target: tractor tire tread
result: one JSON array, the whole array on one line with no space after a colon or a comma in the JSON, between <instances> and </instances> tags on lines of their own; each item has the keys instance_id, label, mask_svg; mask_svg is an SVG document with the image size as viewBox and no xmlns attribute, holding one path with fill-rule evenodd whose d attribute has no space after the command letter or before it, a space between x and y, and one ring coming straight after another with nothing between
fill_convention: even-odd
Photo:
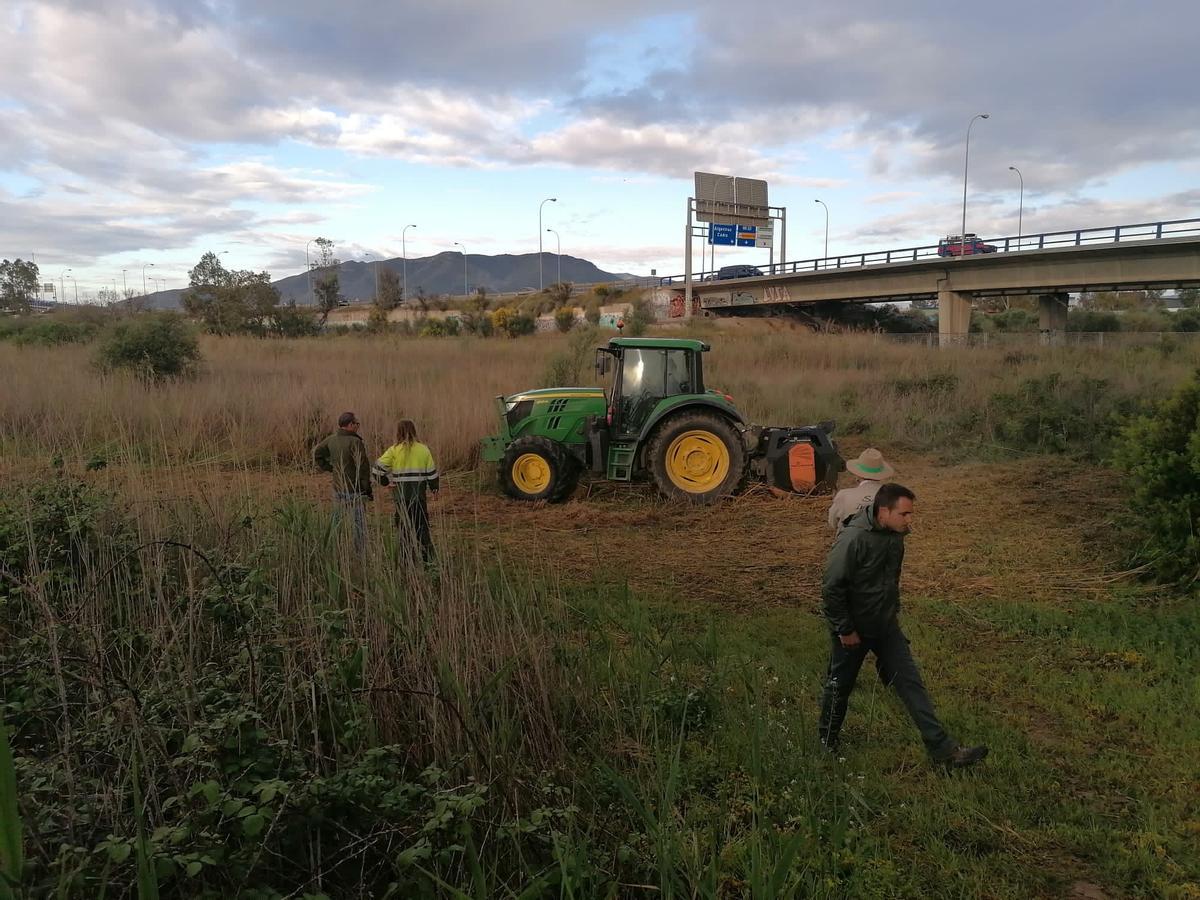
<instances>
[{"instance_id":1,"label":"tractor tire tread","mask_svg":"<svg viewBox=\"0 0 1200 900\"><path fill-rule=\"evenodd\" d=\"M741 433L729 418L718 413L692 409L671 415L658 425L647 443L646 465L659 492L666 497L699 505L711 503L723 497L739 493L746 488L750 475L750 456ZM730 453L730 472L718 488L705 494L696 494L685 491L674 485L665 471L665 456L668 435L686 427L703 428L721 437Z\"/></svg>"},{"instance_id":2,"label":"tractor tire tread","mask_svg":"<svg viewBox=\"0 0 1200 900\"><path fill-rule=\"evenodd\" d=\"M543 501L551 503L562 502L570 496L578 481L578 466L573 456L558 442L542 436L524 436L513 441L506 450L498 470L500 486L506 495L513 499L529 502ZM551 479L547 489L537 496L530 496L518 488L511 476L513 465L518 457L531 452L539 454L550 463Z\"/></svg>"}]
</instances>

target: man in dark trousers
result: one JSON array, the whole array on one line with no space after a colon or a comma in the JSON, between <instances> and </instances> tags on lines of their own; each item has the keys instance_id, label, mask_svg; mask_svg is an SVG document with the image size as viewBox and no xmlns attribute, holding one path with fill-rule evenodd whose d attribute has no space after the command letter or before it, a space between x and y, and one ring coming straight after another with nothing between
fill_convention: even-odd
<instances>
[{"instance_id":1,"label":"man in dark trousers","mask_svg":"<svg viewBox=\"0 0 1200 900\"><path fill-rule=\"evenodd\" d=\"M886 483L880 486L871 505L852 515L831 549L822 586L823 611L831 630L831 656L821 704L820 739L825 747L835 749L847 709L848 699L868 651L875 654L877 672L884 686L893 686L921 734L927 750L934 761L952 768L970 767L988 754L987 746L963 747L949 736L937 716L898 620L900 608L900 577L904 554L904 537L911 531L915 494L900 484Z\"/></svg>"},{"instance_id":2,"label":"man in dark trousers","mask_svg":"<svg viewBox=\"0 0 1200 900\"><path fill-rule=\"evenodd\" d=\"M313 460L320 470L332 473L335 506L334 515L335 527L344 516L349 516L352 523L355 550L362 552L365 547L365 501L373 498L371 479L371 462L363 440L359 434L360 424L353 412L344 412L338 418L338 431L328 437L313 449Z\"/></svg>"}]
</instances>

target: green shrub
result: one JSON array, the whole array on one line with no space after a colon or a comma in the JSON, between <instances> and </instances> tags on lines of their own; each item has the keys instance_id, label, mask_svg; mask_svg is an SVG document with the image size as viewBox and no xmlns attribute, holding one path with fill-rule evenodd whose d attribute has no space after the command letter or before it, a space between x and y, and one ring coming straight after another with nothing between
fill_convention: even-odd
<instances>
[{"instance_id":1,"label":"green shrub","mask_svg":"<svg viewBox=\"0 0 1200 900\"><path fill-rule=\"evenodd\" d=\"M126 369L149 381L190 376L194 373L201 356L195 333L181 316L171 313L140 314L114 324L103 338L98 357L99 364L106 369Z\"/></svg>"},{"instance_id":2,"label":"green shrub","mask_svg":"<svg viewBox=\"0 0 1200 900\"><path fill-rule=\"evenodd\" d=\"M643 298L638 298L631 303L625 318L626 334L635 337L642 336L653 321L652 313L648 302Z\"/></svg>"},{"instance_id":3,"label":"green shrub","mask_svg":"<svg viewBox=\"0 0 1200 900\"><path fill-rule=\"evenodd\" d=\"M1067 330L1074 332L1115 332L1121 330L1121 320L1114 312L1093 310L1073 309L1068 312Z\"/></svg>"},{"instance_id":4,"label":"green shrub","mask_svg":"<svg viewBox=\"0 0 1200 900\"><path fill-rule=\"evenodd\" d=\"M463 314L460 320L460 324L462 333L484 337L490 337L494 332L492 318L486 310L479 311L468 311Z\"/></svg>"},{"instance_id":5,"label":"green shrub","mask_svg":"<svg viewBox=\"0 0 1200 900\"><path fill-rule=\"evenodd\" d=\"M419 325L418 334L423 337L441 337L446 336L447 332L444 320L431 318L428 318L421 321Z\"/></svg>"},{"instance_id":6,"label":"green shrub","mask_svg":"<svg viewBox=\"0 0 1200 900\"><path fill-rule=\"evenodd\" d=\"M1148 565L1156 578L1164 581L1193 583L1200 572L1200 404L1200 377L1199 373L1150 413L1134 420L1121 431L1114 454L1114 461L1130 475L1132 526L1138 538L1133 551L1135 563Z\"/></svg>"},{"instance_id":7,"label":"green shrub","mask_svg":"<svg viewBox=\"0 0 1200 900\"><path fill-rule=\"evenodd\" d=\"M1065 377L1058 372L1045 376L1025 379L1012 391L993 394L988 403L987 415L995 441L1005 447L1026 451L1059 453L1080 452L1092 458L1099 458L1107 453L1108 444L1127 416L1137 411L1138 400L1119 396L1104 379L1085 377Z\"/></svg>"},{"instance_id":8,"label":"green shrub","mask_svg":"<svg viewBox=\"0 0 1200 900\"><path fill-rule=\"evenodd\" d=\"M575 310L570 307L562 307L554 312L554 319L557 330L562 333L569 333L576 324Z\"/></svg>"},{"instance_id":9,"label":"green shrub","mask_svg":"<svg viewBox=\"0 0 1200 900\"><path fill-rule=\"evenodd\" d=\"M72 322L49 319L35 322L13 334L13 342L20 345L37 345L50 346L71 343L85 343L93 339L99 330L98 324L88 322Z\"/></svg>"},{"instance_id":10,"label":"green shrub","mask_svg":"<svg viewBox=\"0 0 1200 900\"><path fill-rule=\"evenodd\" d=\"M893 384L893 388L898 396L920 395L932 397L948 395L957 390L959 385L959 379L957 375L951 372L935 372L928 375L897 379Z\"/></svg>"},{"instance_id":11,"label":"green shrub","mask_svg":"<svg viewBox=\"0 0 1200 900\"><path fill-rule=\"evenodd\" d=\"M15 344L27 346L31 345L52 346L70 343L84 343L93 339L100 329L100 322L91 318L67 318L60 315L50 317L6 317L0 321L0 340L10 340Z\"/></svg>"},{"instance_id":12,"label":"green shrub","mask_svg":"<svg viewBox=\"0 0 1200 900\"><path fill-rule=\"evenodd\" d=\"M1195 332L1200 331L1200 309L1192 308L1185 308L1171 315L1169 320L1173 331L1180 332Z\"/></svg>"},{"instance_id":13,"label":"green shrub","mask_svg":"<svg viewBox=\"0 0 1200 900\"><path fill-rule=\"evenodd\" d=\"M285 305L281 304L274 307L268 320L271 333L280 337L299 337L314 336L320 333L320 326L315 308L309 307L300 307L293 302Z\"/></svg>"},{"instance_id":14,"label":"green shrub","mask_svg":"<svg viewBox=\"0 0 1200 900\"><path fill-rule=\"evenodd\" d=\"M598 300L590 300L586 305L584 309L584 319L590 325L595 326L599 324L601 316L601 307Z\"/></svg>"},{"instance_id":15,"label":"green shrub","mask_svg":"<svg viewBox=\"0 0 1200 900\"><path fill-rule=\"evenodd\" d=\"M1121 315L1121 330L1132 332L1158 332L1170 330L1171 325L1165 314L1156 310L1130 310Z\"/></svg>"},{"instance_id":16,"label":"green shrub","mask_svg":"<svg viewBox=\"0 0 1200 900\"><path fill-rule=\"evenodd\" d=\"M1014 308L992 315L990 320L998 332L1027 332L1039 330L1039 318L1037 314L1020 308Z\"/></svg>"},{"instance_id":17,"label":"green shrub","mask_svg":"<svg viewBox=\"0 0 1200 900\"><path fill-rule=\"evenodd\" d=\"M508 305L495 310L492 314L492 323L495 330L504 333L510 338L533 333L537 327L534 317L527 313L521 312Z\"/></svg>"},{"instance_id":18,"label":"green shrub","mask_svg":"<svg viewBox=\"0 0 1200 900\"><path fill-rule=\"evenodd\" d=\"M540 380L543 387L562 387L579 386L584 383L584 376L591 360L597 338L596 330L590 326L576 330L572 335L565 352L552 356Z\"/></svg>"}]
</instances>

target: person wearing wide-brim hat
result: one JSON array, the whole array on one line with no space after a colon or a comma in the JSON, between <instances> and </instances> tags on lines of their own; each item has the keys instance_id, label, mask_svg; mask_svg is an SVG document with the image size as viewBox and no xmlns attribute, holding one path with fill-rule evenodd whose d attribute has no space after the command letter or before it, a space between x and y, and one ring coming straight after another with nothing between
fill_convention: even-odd
<instances>
[{"instance_id":1,"label":"person wearing wide-brim hat","mask_svg":"<svg viewBox=\"0 0 1200 900\"><path fill-rule=\"evenodd\" d=\"M857 485L838 491L833 499L828 516L829 526L840 533L845 521L863 507L871 503L881 484L887 481L895 474L895 470L884 458L881 452L874 448L867 448L856 458L845 463L847 471L861 479Z\"/></svg>"}]
</instances>

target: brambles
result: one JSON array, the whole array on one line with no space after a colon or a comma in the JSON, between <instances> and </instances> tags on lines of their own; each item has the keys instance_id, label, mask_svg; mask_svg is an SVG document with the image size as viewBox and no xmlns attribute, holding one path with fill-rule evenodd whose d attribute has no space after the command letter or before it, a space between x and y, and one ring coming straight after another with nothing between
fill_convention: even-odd
<instances>
[{"instance_id":1,"label":"brambles","mask_svg":"<svg viewBox=\"0 0 1200 900\"><path fill-rule=\"evenodd\" d=\"M1181 386L1152 412L1136 419L1122 430L1114 452L1114 461L1129 474L1131 502L1138 542L1133 552L1135 562L1148 565L1155 576L1163 581L1193 584L1200 575L1200 538L1197 534L1197 523L1200 519L1200 376L1194 376L1191 381Z\"/></svg>"}]
</instances>

